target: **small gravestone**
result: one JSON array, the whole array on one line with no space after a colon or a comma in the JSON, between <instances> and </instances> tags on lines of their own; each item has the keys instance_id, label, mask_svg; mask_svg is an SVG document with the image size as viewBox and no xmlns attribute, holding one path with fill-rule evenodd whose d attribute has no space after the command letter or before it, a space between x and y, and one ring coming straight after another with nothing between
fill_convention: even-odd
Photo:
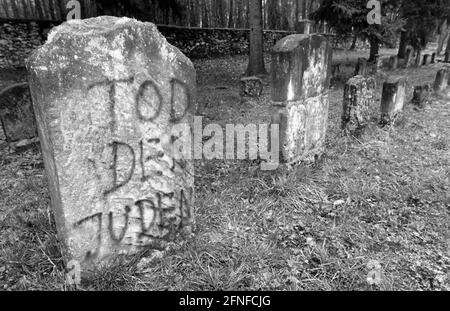
<instances>
[{"instance_id":1,"label":"small gravestone","mask_svg":"<svg viewBox=\"0 0 450 311\"><path fill-rule=\"evenodd\" d=\"M408 47L406 50L405 56L404 65L405 68L409 68L411 65L411 64L413 57L413 53L414 51L412 47Z\"/></svg>"},{"instance_id":2,"label":"small gravestone","mask_svg":"<svg viewBox=\"0 0 450 311\"><path fill-rule=\"evenodd\" d=\"M337 63L332 65L332 78L336 78L340 75L341 71L341 63Z\"/></svg>"},{"instance_id":3,"label":"small gravestone","mask_svg":"<svg viewBox=\"0 0 450 311\"><path fill-rule=\"evenodd\" d=\"M431 94L431 86L427 84L428 85L425 85L415 86L413 96L412 103L417 106L421 108L422 108L429 103L429 101Z\"/></svg>"},{"instance_id":4,"label":"small gravestone","mask_svg":"<svg viewBox=\"0 0 450 311\"><path fill-rule=\"evenodd\" d=\"M14 144L22 141L26 141L38 136L32 104L32 100L29 88L28 83L20 83L18 84L12 85L0 92L0 120L8 143Z\"/></svg>"},{"instance_id":5,"label":"small gravestone","mask_svg":"<svg viewBox=\"0 0 450 311\"><path fill-rule=\"evenodd\" d=\"M263 89L263 84L261 79L255 76L251 76L253 77L244 77L240 79L240 95L243 96L253 97L257 97L261 96Z\"/></svg>"},{"instance_id":6,"label":"small gravestone","mask_svg":"<svg viewBox=\"0 0 450 311\"><path fill-rule=\"evenodd\" d=\"M296 27L296 33L301 34L309 34L312 32L313 22L314 21L308 20L301 20L297 22Z\"/></svg>"},{"instance_id":7,"label":"small gravestone","mask_svg":"<svg viewBox=\"0 0 450 311\"><path fill-rule=\"evenodd\" d=\"M313 161L323 153L327 126L329 101L328 96L331 73L332 50L329 42L322 36L315 34L311 35L290 35L280 40L273 49L271 70L272 80L272 100L278 109L277 113L272 118L272 123L279 124L280 132L280 148L282 159L287 163L306 162Z\"/></svg>"},{"instance_id":8,"label":"small gravestone","mask_svg":"<svg viewBox=\"0 0 450 311\"><path fill-rule=\"evenodd\" d=\"M396 70L398 67L398 56L396 55L394 55L389 58L389 68L392 70Z\"/></svg>"},{"instance_id":9,"label":"small gravestone","mask_svg":"<svg viewBox=\"0 0 450 311\"><path fill-rule=\"evenodd\" d=\"M431 56L430 54L424 54L423 57L422 65L425 66L430 64Z\"/></svg>"},{"instance_id":10,"label":"small gravestone","mask_svg":"<svg viewBox=\"0 0 450 311\"><path fill-rule=\"evenodd\" d=\"M88 273L93 266L104 265L117 254L132 254L145 249L163 249L183 233L188 233L193 221L193 167L188 143L182 143L181 139L189 140L195 99L196 73L191 61L166 41L153 24L140 22L134 19L104 16L96 18L69 21L53 29L45 45L34 52L28 62L31 91L39 129L41 145L50 188L51 202L60 239L64 244L68 258L79 263L83 271Z\"/></svg>"},{"instance_id":11,"label":"small gravestone","mask_svg":"<svg viewBox=\"0 0 450 311\"><path fill-rule=\"evenodd\" d=\"M445 52L444 62L446 63L450 63L450 51L446 51L448 52Z\"/></svg>"},{"instance_id":12,"label":"small gravestone","mask_svg":"<svg viewBox=\"0 0 450 311\"><path fill-rule=\"evenodd\" d=\"M421 50L417 50L416 52L414 64L415 67L419 67L422 66L423 62L423 52Z\"/></svg>"},{"instance_id":13,"label":"small gravestone","mask_svg":"<svg viewBox=\"0 0 450 311\"><path fill-rule=\"evenodd\" d=\"M341 128L356 137L359 137L369 122L370 118L370 107L375 101L375 94L376 82L373 77L356 76L347 81L344 90L343 108Z\"/></svg>"},{"instance_id":14,"label":"small gravestone","mask_svg":"<svg viewBox=\"0 0 450 311\"><path fill-rule=\"evenodd\" d=\"M381 123L386 124L393 123L400 112L402 111L406 95L406 78L401 76L391 76L383 85L382 95L381 102Z\"/></svg>"},{"instance_id":15,"label":"small gravestone","mask_svg":"<svg viewBox=\"0 0 450 311\"><path fill-rule=\"evenodd\" d=\"M367 75L368 70L367 68L368 66L367 59L363 58L358 58L357 64L356 65L354 74L355 76L360 75L364 76Z\"/></svg>"},{"instance_id":16,"label":"small gravestone","mask_svg":"<svg viewBox=\"0 0 450 311\"><path fill-rule=\"evenodd\" d=\"M436 63L436 54L434 51L431 55L431 59L430 63L432 64Z\"/></svg>"},{"instance_id":17,"label":"small gravestone","mask_svg":"<svg viewBox=\"0 0 450 311\"><path fill-rule=\"evenodd\" d=\"M439 93L443 91L448 88L448 83L450 76L450 69L446 67L441 69L437 72L437 73L434 84L434 88L435 92Z\"/></svg>"}]
</instances>

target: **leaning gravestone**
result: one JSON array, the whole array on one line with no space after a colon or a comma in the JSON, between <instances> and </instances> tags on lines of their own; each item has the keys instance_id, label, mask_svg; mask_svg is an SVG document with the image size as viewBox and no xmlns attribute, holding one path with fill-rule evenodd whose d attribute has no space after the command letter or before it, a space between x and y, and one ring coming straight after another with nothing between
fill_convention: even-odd
<instances>
[{"instance_id":1,"label":"leaning gravestone","mask_svg":"<svg viewBox=\"0 0 450 311\"><path fill-rule=\"evenodd\" d=\"M405 100L406 94L406 78L402 76L391 76L383 85L381 104L381 123L386 124L393 123L400 112L402 111Z\"/></svg>"},{"instance_id":2,"label":"leaning gravestone","mask_svg":"<svg viewBox=\"0 0 450 311\"><path fill-rule=\"evenodd\" d=\"M12 143L19 142L25 140L31 139L37 136L37 129L32 105L32 101L29 88L28 83L24 82L24 83L15 84L8 87L0 92L0 119L7 142Z\"/></svg>"},{"instance_id":3,"label":"leaning gravestone","mask_svg":"<svg viewBox=\"0 0 450 311\"><path fill-rule=\"evenodd\" d=\"M412 47L408 47L406 50L405 56L404 65L405 68L409 68L411 65L413 57L414 51Z\"/></svg>"},{"instance_id":4,"label":"leaning gravestone","mask_svg":"<svg viewBox=\"0 0 450 311\"><path fill-rule=\"evenodd\" d=\"M45 165L49 180L51 200L59 235L67 249L68 257L80 263L84 272L94 265L107 263L115 254L129 254L145 249L162 249L181 232L188 232L192 221L193 187L193 166L188 155L173 147L181 140L181 132L190 133L188 125L191 121L196 88L196 73L190 60L168 43L153 24L140 22L133 19L104 16L85 20L73 20L53 29L45 45L34 52L28 62L31 88Z\"/></svg>"},{"instance_id":5,"label":"leaning gravestone","mask_svg":"<svg viewBox=\"0 0 450 311\"><path fill-rule=\"evenodd\" d=\"M347 81L344 90L343 108L341 128L356 137L359 137L362 133L364 129L368 124L370 120L370 107L375 101L375 94L376 82L373 77L356 76Z\"/></svg>"},{"instance_id":6,"label":"leaning gravestone","mask_svg":"<svg viewBox=\"0 0 450 311\"><path fill-rule=\"evenodd\" d=\"M272 100L278 111L272 118L273 123L279 124L280 132L280 148L282 159L289 163L313 161L323 153L325 137L327 128L328 110L329 105L328 92L330 82L332 53L331 44L322 36L315 34L311 35L290 35L280 40L273 48L271 72L272 78Z\"/></svg>"}]
</instances>

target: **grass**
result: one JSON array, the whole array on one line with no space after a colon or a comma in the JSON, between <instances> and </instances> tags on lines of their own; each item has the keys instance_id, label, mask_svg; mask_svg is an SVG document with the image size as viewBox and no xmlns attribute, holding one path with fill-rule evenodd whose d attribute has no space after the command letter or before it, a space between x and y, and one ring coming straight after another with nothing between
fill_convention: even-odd
<instances>
[{"instance_id":1,"label":"grass","mask_svg":"<svg viewBox=\"0 0 450 311\"><path fill-rule=\"evenodd\" d=\"M75 289L65 283L63 263L49 206L49 196L39 149L33 149L21 154L10 154L3 148L0 159L0 290L38 289L43 290L366 290L449 290L449 201L450 106L448 101L435 99L431 105L422 110L406 105L402 116L395 126L381 128L377 125L379 102L372 107L372 124L359 140L344 135L339 129L343 91L341 85L330 90L330 111L326 153L316 165L302 165L293 169L281 168L275 172L260 171L258 163L250 161L196 161L195 197L196 230L193 236L179 245L172 245L166 255L145 253L119 258L108 268L98 271ZM203 108L204 123L268 123L271 112L268 81L261 99L242 101L238 94L238 80L246 65L246 57L229 57L219 59L197 61L199 102ZM392 74L407 74L411 85L431 82L440 64L416 69L400 70ZM376 259L381 265L381 283L370 286L366 279L370 270L367 263Z\"/></svg>"}]
</instances>

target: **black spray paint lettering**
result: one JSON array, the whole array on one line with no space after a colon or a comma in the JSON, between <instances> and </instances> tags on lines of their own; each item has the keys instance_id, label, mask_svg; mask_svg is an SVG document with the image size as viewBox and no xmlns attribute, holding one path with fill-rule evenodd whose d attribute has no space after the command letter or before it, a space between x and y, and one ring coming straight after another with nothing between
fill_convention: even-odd
<instances>
[{"instance_id":1,"label":"black spray paint lettering","mask_svg":"<svg viewBox=\"0 0 450 311\"><path fill-rule=\"evenodd\" d=\"M120 188L128 184L133 176L135 169L136 162L135 159L135 153L133 148L125 143L116 141L111 144L112 148L113 162L110 168L113 173L113 185L109 190L105 191L104 196L114 192ZM124 180L119 182L118 179L117 169L118 167L118 152L120 146L121 146L129 151L131 156L131 162L128 174Z\"/></svg>"},{"instance_id":2,"label":"black spray paint lettering","mask_svg":"<svg viewBox=\"0 0 450 311\"><path fill-rule=\"evenodd\" d=\"M102 222L103 214L101 213L97 213L95 214L87 217L79 221L74 224L74 228L78 228L84 224L85 223L89 223L96 220L97 222L97 232L96 236L97 240L97 245L95 251L90 250L86 252L86 254L85 259L89 260L89 259L97 257L99 253L100 246L102 242L102 233L101 235L103 225Z\"/></svg>"},{"instance_id":3,"label":"black spray paint lettering","mask_svg":"<svg viewBox=\"0 0 450 311\"><path fill-rule=\"evenodd\" d=\"M159 241L162 240L161 237L155 236L149 233L151 229L156 227L160 229L170 228L170 224L164 223L164 214L173 212L176 208L177 202L179 207L181 220L191 216L190 207L183 188L178 199L174 193L156 193L156 201L148 198L136 201L133 205L138 208L141 224L140 232L137 232L140 238L144 237L153 238ZM108 212L107 217L108 221L107 228L110 238L114 243L119 244L125 237L129 229L129 223L130 219L131 207L127 205L124 208L124 214L118 217L123 217L123 225L120 229L120 234L116 236L117 229L115 225L113 212ZM97 213L79 221L74 224L74 229L89 223L96 222L96 237L97 241L95 251L90 250L86 252L85 261L97 257L99 254L100 246L102 245L103 213ZM145 223L146 210L152 211L152 217L147 226ZM171 202L169 205L163 202L168 198ZM185 225L180 220L178 227ZM192 188L190 192L192 196Z\"/></svg>"},{"instance_id":4,"label":"black spray paint lettering","mask_svg":"<svg viewBox=\"0 0 450 311\"><path fill-rule=\"evenodd\" d=\"M136 151L128 144L116 141L109 145L112 147L112 162L111 167L113 180L111 188L105 191L104 194L106 196L117 191L119 189L127 185L132 179L136 171ZM139 165L141 173L141 182L145 182L153 176L162 176L163 172L159 170L152 170L146 173L145 163L152 161L157 162L166 155L161 151L156 151L152 154L146 156L144 149L144 142L142 139L139 143ZM123 160L121 162L122 166L126 165L125 167L128 174L120 181L118 177L119 160ZM119 159L119 153L120 149L127 151L128 157L121 157L124 159ZM148 139L147 141L152 144L160 143L160 139ZM147 175L147 173L151 173L151 175Z\"/></svg>"},{"instance_id":5,"label":"black spray paint lettering","mask_svg":"<svg viewBox=\"0 0 450 311\"><path fill-rule=\"evenodd\" d=\"M111 117L110 126L111 132L114 132L116 125L116 112L115 114L116 103L115 99L116 95L116 84L121 83L125 83L129 84L134 82L134 77L131 77L126 79L110 80L109 79L99 82L93 84L88 87L88 93L94 88L100 86L105 86L109 87L108 92L109 98L108 105Z\"/></svg>"},{"instance_id":6,"label":"black spray paint lettering","mask_svg":"<svg viewBox=\"0 0 450 311\"><path fill-rule=\"evenodd\" d=\"M134 100L134 105L137 117L141 122L154 122L160 115L164 103L164 99L158 86L153 80L147 79L139 87ZM170 121L173 123L177 123L184 118L191 106L191 101L192 101L190 88L186 83L176 78L172 78L170 81L171 94L170 92ZM129 84L135 81L134 77L129 77L131 78L112 80L107 79L103 81L94 83L88 87L88 92L94 88L100 86L105 86L109 87L108 91L109 97L109 107L111 118L110 125L112 133L114 131L117 123L115 110L116 108L116 84L123 83ZM156 104L151 115L146 115L143 113L143 109L145 102L146 92L150 91L156 95ZM181 97L185 99L181 103L176 99Z\"/></svg>"}]
</instances>

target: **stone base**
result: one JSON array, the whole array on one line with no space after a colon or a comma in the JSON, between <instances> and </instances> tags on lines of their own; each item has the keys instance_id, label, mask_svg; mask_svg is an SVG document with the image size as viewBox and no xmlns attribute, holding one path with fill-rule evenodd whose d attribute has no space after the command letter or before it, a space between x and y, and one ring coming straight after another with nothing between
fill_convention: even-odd
<instances>
[{"instance_id":1,"label":"stone base","mask_svg":"<svg viewBox=\"0 0 450 311\"><path fill-rule=\"evenodd\" d=\"M313 162L324 153L324 145L327 127L328 112L329 104L328 94L313 97L303 101L297 101L289 102L284 106L280 106L279 110L272 118L272 123L279 124L280 128L280 155L281 161L285 163Z\"/></svg>"},{"instance_id":2,"label":"stone base","mask_svg":"<svg viewBox=\"0 0 450 311\"><path fill-rule=\"evenodd\" d=\"M253 97L257 97L261 96L263 89L263 84L261 79L257 77L253 76L254 77L245 77L241 78L240 83L240 95L243 96Z\"/></svg>"}]
</instances>

